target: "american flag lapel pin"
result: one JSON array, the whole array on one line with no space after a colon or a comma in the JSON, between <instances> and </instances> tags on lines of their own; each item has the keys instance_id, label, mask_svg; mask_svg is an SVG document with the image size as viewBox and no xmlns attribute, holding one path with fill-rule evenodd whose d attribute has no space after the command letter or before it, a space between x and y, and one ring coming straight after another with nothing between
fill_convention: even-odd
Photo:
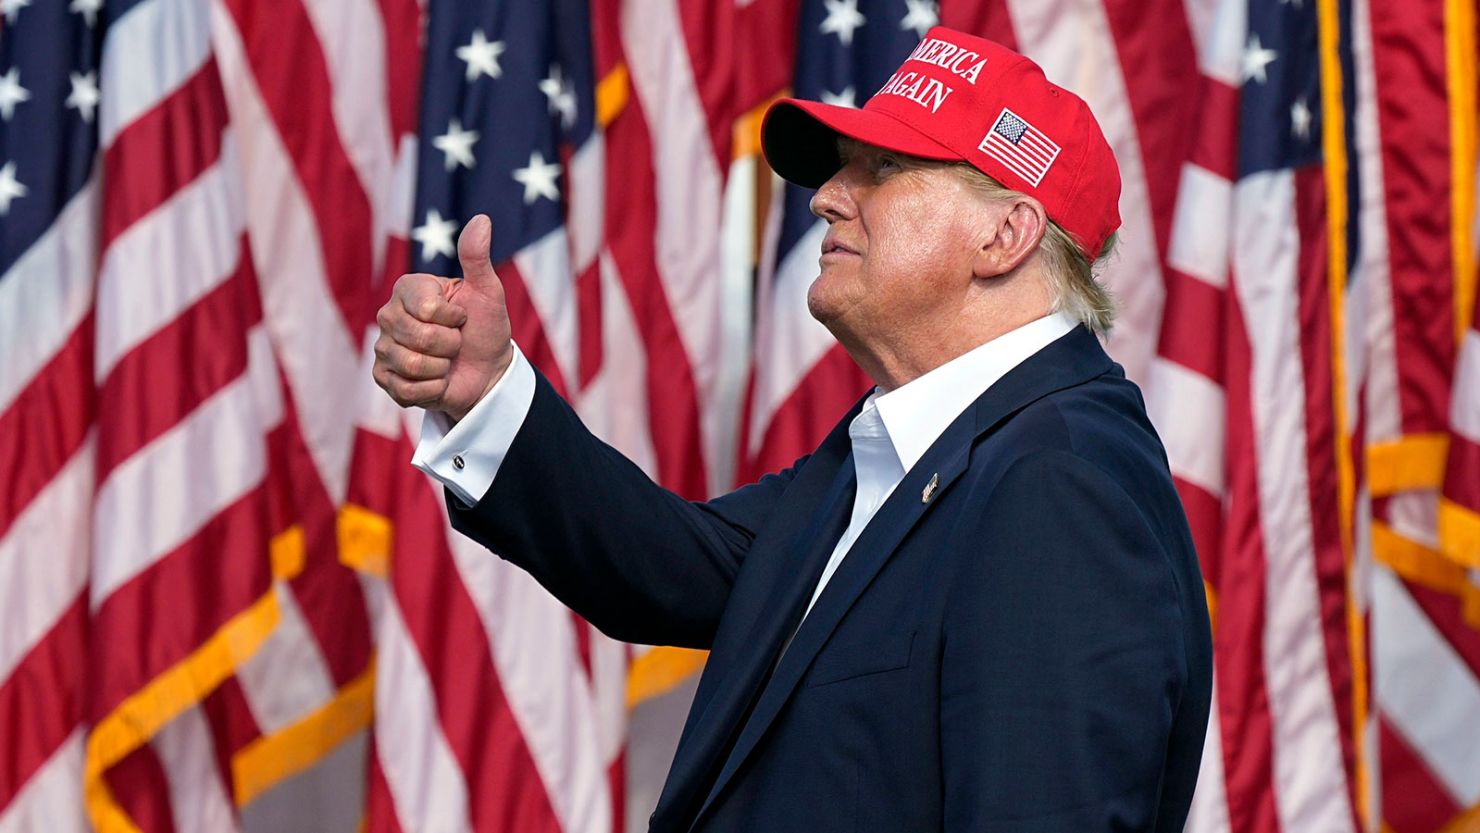
<instances>
[{"instance_id":1,"label":"american flag lapel pin","mask_svg":"<svg viewBox=\"0 0 1480 833\"><path fill-rule=\"evenodd\" d=\"M939 477L938 473L933 473L929 481L923 489L921 497L922 504L928 504L934 496L939 485Z\"/></svg>"}]
</instances>

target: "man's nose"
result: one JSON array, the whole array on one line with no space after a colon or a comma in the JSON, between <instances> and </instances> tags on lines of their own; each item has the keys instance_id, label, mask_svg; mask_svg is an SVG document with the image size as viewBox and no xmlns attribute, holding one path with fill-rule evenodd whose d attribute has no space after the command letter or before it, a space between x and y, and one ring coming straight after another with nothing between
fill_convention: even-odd
<instances>
[{"instance_id":1,"label":"man's nose","mask_svg":"<svg viewBox=\"0 0 1480 833\"><path fill-rule=\"evenodd\" d=\"M810 210L814 215L831 223L851 218L854 210L854 204L846 184L847 168L843 167L817 190L810 202Z\"/></svg>"}]
</instances>

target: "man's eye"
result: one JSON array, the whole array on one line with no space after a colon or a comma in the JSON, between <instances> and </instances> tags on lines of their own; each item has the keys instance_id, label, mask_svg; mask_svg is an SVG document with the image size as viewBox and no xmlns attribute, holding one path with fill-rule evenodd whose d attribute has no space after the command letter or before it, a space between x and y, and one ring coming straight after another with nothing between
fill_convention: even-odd
<instances>
[{"instance_id":1,"label":"man's eye","mask_svg":"<svg viewBox=\"0 0 1480 833\"><path fill-rule=\"evenodd\" d=\"M903 168L897 158L890 156L880 156L876 163L876 170L881 173L888 173L895 172Z\"/></svg>"}]
</instances>

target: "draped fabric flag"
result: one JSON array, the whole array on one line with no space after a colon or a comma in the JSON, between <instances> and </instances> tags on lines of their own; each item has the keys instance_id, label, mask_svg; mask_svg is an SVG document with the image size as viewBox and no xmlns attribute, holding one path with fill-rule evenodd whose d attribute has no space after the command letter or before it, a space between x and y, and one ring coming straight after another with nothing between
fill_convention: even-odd
<instances>
[{"instance_id":1,"label":"draped fabric flag","mask_svg":"<svg viewBox=\"0 0 1480 833\"><path fill-rule=\"evenodd\" d=\"M0 830L230 830L242 828L356 829L362 815L364 741L373 684L369 621L357 580L337 558L334 512L344 497L352 422L343 393L358 389L359 351L373 280L382 269L403 270L401 257L389 251L397 137L413 128L399 78L416 65L416 3L203 4L186 0L81 0L69 4L6 2L0 33L0 155L5 158L0 263L0 434L6 475L0 500L0 645Z\"/></svg>"},{"instance_id":2,"label":"draped fabric flag","mask_svg":"<svg viewBox=\"0 0 1480 833\"><path fill-rule=\"evenodd\" d=\"M479 211L494 217L493 260L508 290L518 342L600 435L677 493L700 499L804 455L869 383L805 308L820 232L803 191L774 181L758 158L759 113L780 93L861 105L936 20L1019 48L1091 104L1122 164L1124 230L1105 277L1122 308L1109 348L1144 389L1199 545L1215 619L1216 706L1189 831L1458 833L1480 826L1480 332L1477 316L1477 25L1474 1L1044 0L495 0L0 0L0 638L0 830L640 831L665 771L698 653L617 645L551 600L529 577L449 532L436 486L409 466L421 415L396 408L368 378L373 311L404 270L457 275L456 231Z\"/></svg>"}]
</instances>

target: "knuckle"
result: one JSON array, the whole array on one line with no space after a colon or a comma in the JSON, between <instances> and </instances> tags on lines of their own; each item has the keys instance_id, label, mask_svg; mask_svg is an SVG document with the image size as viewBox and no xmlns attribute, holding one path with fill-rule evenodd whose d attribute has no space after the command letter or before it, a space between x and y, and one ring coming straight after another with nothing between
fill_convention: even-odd
<instances>
[{"instance_id":1,"label":"knuckle","mask_svg":"<svg viewBox=\"0 0 1480 833\"><path fill-rule=\"evenodd\" d=\"M414 313L417 318L424 321L431 321L438 312L441 305L438 298L428 295L424 295L415 302L416 306Z\"/></svg>"}]
</instances>

